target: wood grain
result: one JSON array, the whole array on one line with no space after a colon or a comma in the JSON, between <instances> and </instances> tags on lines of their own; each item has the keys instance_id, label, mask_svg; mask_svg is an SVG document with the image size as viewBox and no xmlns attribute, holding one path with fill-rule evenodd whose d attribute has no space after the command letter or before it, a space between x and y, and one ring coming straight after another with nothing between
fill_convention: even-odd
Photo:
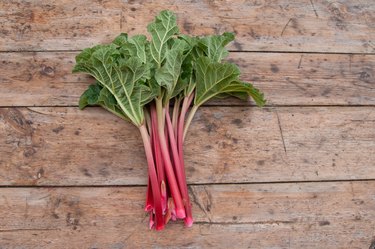
<instances>
[{"instance_id":1,"label":"wood grain","mask_svg":"<svg viewBox=\"0 0 375 249\"><path fill-rule=\"evenodd\" d=\"M272 53L239 53L233 52L228 59L239 65L243 74L242 79L251 82L265 93L269 105L375 105L375 55L348 55L326 54L294 54ZM2 86L0 93L0 106L56 106L77 105L79 97L82 93L93 80L84 74L72 74L71 70L75 62L74 58L77 53L73 52L33 52L31 53L3 53L0 63L0 79ZM248 103L232 99L212 101L208 105L244 105Z\"/></svg>"},{"instance_id":2,"label":"wood grain","mask_svg":"<svg viewBox=\"0 0 375 249\"><path fill-rule=\"evenodd\" d=\"M375 116L374 107L319 107L313 108L287 107L257 109L253 107L202 107L195 117L186 142L186 165L188 183L272 182L279 181L297 181L363 179L375 179L375 170L374 166ZM99 108L88 108L81 112L78 108L33 108L0 108L0 185L131 185L145 184L147 179L146 164L140 137L136 128Z\"/></svg>"},{"instance_id":3,"label":"wood grain","mask_svg":"<svg viewBox=\"0 0 375 249\"><path fill-rule=\"evenodd\" d=\"M1 51L46 50L67 50L82 49L97 43L102 42L111 41L113 37L121 32L121 9L119 9L118 1L108 1L54 0L50 1L36 0L17 0L13 1L0 1L0 31L1 29L0 48Z\"/></svg>"},{"instance_id":4,"label":"wood grain","mask_svg":"<svg viewBox=\"0 0 375 249\"><path fill-rule=\"evenodd\" d=\"M369 0L341 1L313 0L305 1L289 0L235 1L223 0L186 1L80 0L13 0L0 3L0 249L39 248L111 248L326 248L375 248L375 145L375 5ZM198 35L231 31L236 33L236 41L230 45L231 54L228 60L237 63L243 73L243 80L252 82L265 93L269 106L263 110L233 99L212 101L198 111L187 137L185 161L195 223L191 229L184 228L182 222L169 224L163 232L148 231L147 217L143 210L147 176L144 152L137 129L99 108L89 108L80 112L76 106L80 95L93 80L82 74L71 74L75 55L83 48L110 41L121 32L145 33L147 24L162 8L176 11L181 32Z\"/></svg>"},{"instance_id":5,"label":"wood grain","mask_svg":"<svg viewBox=\"0 0 375 249\"><path fill-rule=\"evenodd\" d=\"M149 231L147 227L147 217L143 211L145 187L86 188L0 188L0 215L2 219L0 226L0 245L5 248L153 248L316 248L323 244L325 248L368 248L374 238L375 214L372 210L375 204L374 194L375 182L306 183L191 186L190 193L193 200L193 211L196 222L191 229L184 228L182 223L172 223L162 232Z\"/></svg>"},{"instance_id":6,"label":"wood grain","mask_svg":"<svg viewBox=\"0 0 375 249\"><path fill-rule=\"evenodd\" d=\"M55 0L46 2L41 0L31 1L17 0L13 1L1 1L0 6L0 29L2 35L0 39L0 51L37 50L76 50L99 43L110 42L119 32L128 32L132 34L146 32L146 26L161 9L171 9L177 13L181 30L190 34L196 35L218 33L229 31L237 32L237 41L231 45L231 49L245 51L284 51L317 52L364 53L375 53L375 25L375 5L370 1L362 0L356 1L344 0L336 2L322 0L300 1L277 0L251 1L236 0L232 1L173 1L169 0L157 1L144 0L140 1L97 1L67 0L59 1Z\"/></svg>"}]
</instances>

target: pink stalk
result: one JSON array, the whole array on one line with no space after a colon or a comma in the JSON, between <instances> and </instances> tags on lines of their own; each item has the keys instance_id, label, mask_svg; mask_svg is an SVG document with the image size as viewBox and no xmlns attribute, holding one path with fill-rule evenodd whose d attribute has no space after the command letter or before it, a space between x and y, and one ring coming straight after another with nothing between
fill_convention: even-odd
<instances>
[{"instance_id":1,"label":"pink stalk","mask_svg":"<svg viewBox=\"0 0 375 249\"><path fill-rule=\"evenodd\" d=\"M193 223L191 204L189 198L187 187L186 178L183 155L183 141L184 123L185 117L189 107L194 97L194 93L193 93L189 96L184 98L184 100L182 106L178 123L178 148L180 163L181 173L181 177L185 180L184 184L185 188L183 190L183 196L185 200L186 216L185 220L185 224L187 227L191 227Z\"/></svg>"},{"instance_id":2,"label":"pink stalk","mask_svg":"<svg viewBox=\"0 0 375 249\"><path fill-rule=\"evenodd\" d=\"M173 157L174 162L179 185L181 192L187 215L185 219L187 224L187 225L192 224L192 215L191 206L188 193L186 179L184 169L181 165L181 162L178 151L177 146L176 140L174 136L174 133L172 125L169 114L167 111L166 116L166 122L169 134L169 140L171 144L172 155Z\"/></svg>"},{"instance_id":3,"label":"pink stalk","mask_svg":"<svg viewBox=\"0 0 375 249\"><path fill-rule=\"evenodd\" d=\"M159 185L161 189L161 197L163 212L164 213L166 212L167 204L167 199L165 181L165 176L164 165L160 149L160 144L158 132L158 128L157 115L156 110L154 105L151 105L151 112L152 134L153 146L154 150L155 160L157 172L159 183Z\"/></svg>"},{"instance_id":4,"label":"pink stalk","mask_svg":"<svg viewBox=\"0 0 375 249\"><path fill-rule=\"evenodd\" d=\"M155 212L156 230L162 230L164 227L164 220L161 202L161 196L156 172L155 167L150 140L148 132L146 127L143 123L139 128L142 138L144 146L147 161L148 165L148 170L151 183L151 187L153 195L154 205Z\"/></svg>"},{"instance_id":5,"label":"pink stalk","mask_svg":"<svg viewBox=\"0 0 375 249\"><path fill-rule=\"evenodd\" d=\"M149 178L147 188L146 202L145 207L145 211L148 212L152 211L154 208L153 198L152 194L151 183L150 176Z\"/></svg>"},{"instance_id":6,"label":"pink stalk","mask_svg":"<svg viewBox=\"0 0 375 249\"><path fill-rule=\"evenodd\" d=\"M177 218L181 218L181 219L186 217L186 215L179 188L177 183L172 164L170 156L168 147L165 139L164 128L163 124L165 119L164 113L165 115L165 110L163 110L162 100L157 98L156 105L158 117L158 126L159 138L161 149L162 154L164 162L165 170L170 188L171 194L173 198L175 203L176 213Z\"/></svg>"},{"instance_id":7,"label":"pink stalk","mask_svg":"<svg viewBox=\"0 0 375 249\"><path fill-rule=\"evenodd\" d=\"M172 127L173 125L175 138L177 141L178 131L178 120L180 108L180 104L181 100L180 98L177 98L175 101L172 116Z\"/></svg>"},{"instance_id":8,"label":"pink stalk","mask_svg":"<svg viewBox=\"0 0 375 249\"><path fill-rule=\"evenodd\" d=\"M155 221L154 223L154 215L152 211L150 211L149 214L149 229L152 229L154 225Z\"/></svg>"},{"instance_id":9,"label":"pink stalk","mask_svg":"<svg viewBox=\"0 0 375 249\"><path fill-rule=\"evenodd\" d=\"M154 208L153 199L151 185L151 180L149 175L148 177L147 192L146 196L145 211L148 212L153 211ZM147 124L149 134L152 134L151 124L148 123L150 122L146 122ZM150 143L153 148L153 140L151 135L150 137Z\"/></svg>"},{"instance_id":10,"label":"pink stalk","mask_svg":"<svg viewBox=\"0 0 375 249\"><path fill-rule=\"evenodd\" d=\"M177 145L173 127L170 117L169 112L167 112L166 115L166 126L167 130L166 131L168 134L170 146L170 150L173 158L173 162L175 166L176 169L175 170L178 178L180 189L184 189L183 188L181 185L180 178L181 175L180 160Z\"/></svg>"}]
</instances>

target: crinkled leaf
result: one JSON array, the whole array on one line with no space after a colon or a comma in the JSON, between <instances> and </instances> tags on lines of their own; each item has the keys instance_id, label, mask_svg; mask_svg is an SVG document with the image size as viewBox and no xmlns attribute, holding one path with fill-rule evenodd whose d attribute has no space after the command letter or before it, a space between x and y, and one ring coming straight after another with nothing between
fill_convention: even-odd
<instances>
[{"instance_id":1,"label":"crinkled leaf","mask_svg":"<svg viewBox=\"0 0 375 249\"><path fill-rule=\"evenodd\" d=\"M146 63L147 59L146 50L148 49L149 43L146 36L142 35L136 35L132 37L127 37L129 36L125 33L121 33L120 35L116 37L112 43L119 47L118 48L118 49L123 58L136 57L137 57L144 63Z\"/></svg>"},{"instance_id":2,"label":"crinkled leaf","mask_svg":"<svg viewBox=\"0 0 375 249\"><path fill-rule=\"evenodd\" d=\"M214 61L219 62L228 55L228 51L225 47L229 42L233 41L235 37L233 33L227 32L226 32L221 35L216 35L206 36L199 39L198 45L200 49L204 52L206 56Z\"/></svg>"},{"instance_id":3,"label":"crinkled leaf","mask_svg":"<svg viewBox=\"0 0 375 249\"><path fill-rule=\"evenodd\" d=\"M187 82L180 79L177 82L173 91L170 95L170 99L175 97L181 93L188 87L188 83Z\"/></svg>"},{"instance_id":4,"label":"crinkled leaf","mask_svg":"<svg viewBox=\"0 0 375 249\"><path fill-rule=\"evenodd\" d=\"M243 100L245 101L249 99L249 97L248 93L244 92L231 92L227 93L221 93L215 96L215 98L220 99L232 97L239 98L237 99Z\"/></svg>"},{"instance_id":5,"label":"crinkled leaf","mask_svg":"<svg viewBox=\"0 0 375 249\"><path fill-rule=\"evenodd\" d=\"M151 102L154 98L158 96L156 92L152 89L149 87L143 84L141 84L139 85L140 91L140 96L141 94L140 101L140 105L143 107L147 104Z\"/></svg>"},{"instance_id":6,"label":"crinkled leaf","mask_svg":"<svg viewBox=\"0 0 375 249\"><path fill-rule=\"evenodd\" d=\"M94 51L88 59L78 62L73 71L76 72L85 72L91 75L104 87L113 95L121 109L125 114L135 125L140 126L144 120L143 106L153 99L152 92L144 82L150 78L150 70L139 58L133 57L127 60L125 59L119 59L119 53L114 44L110 45L104 45L100 48Z\"/></svg>"},{"instance_id":7,"label":"crinkled leaf","mask_svg":"<svg viewBox=\"0 0 375 249\"><path fill-rule=\"evenodd\" d=\"M156 96L161 96L162 94L161 88L160 86L155 79L155 77L152 77L151 79L146 82L147 86L149 87L151 91L153 96L158 97Z\"/></svg>"},{"instance_id":8,"label":"crinkled leaf","mask_svg":"<svg viewBox=\"0 0 375 249\"><path fill-rule=\"evenodd\" d=\"M227 93L229 96L237 98L241 100L245 101L249 99L249 97L248 93L244 92L231 92Z\"/></svg>"},{"instance_id":9,"label":"crinkled leaf","mask_svg":"<svg viewBox=\"0 0 375 249\"><path fill-rule=\"evenodd\" d=\"M187 42L183 39L177 38L173 39L171 39L170 45L170 49L173 50L177 50L181 51L184 56L186 56L190 51L193 47Z\"/></svg>"},{"instance_id":10,"label":"crinkled leaf","mask_svg":"<svg viewBox=\"0 0 375 249\"><path fill-rule=\"evenodd\" d=\"M227 63L218 63L207 57L203 57L198 59L196 63L196 93L195 97L194 104L198 106L202 105L203 103L219 94L228 91L224 91L231 83L231 82L237 79L240 73L238 67L233 64Z\"/></svg>"},{"instance_id":11,"label":"crinkled leaf","mask_svg":"<svg viewBox=\"0 0 375 249\"><path fill-rule=\"evenodd\" d=\"M249 83L236 80L231 83L228 88L223 90L235 97L240 97L238 98L242 99L240 93L245 93L253 99L258 106L263 106L266 104L266 100L264 98L264 94L261 92L251 84Z\"/></svg>"},{"instance_id":12,"label":"crinkled leaf","mask_svg":"<svg viewBox=\"0 0 375 249\"><path fill-rule=\"evenodd\" d=\"M222 92L228 93L230 95L239 98L243 100L246 100L245 95L250 96L255 102L258 106L264 106L266 102L263 93L262 93L250 83L246 83L238 80L234 80L236 81L231 82L228 86L223 89L222 88Z\"/></svg>"},{"instance_id":13,"label":"crinkled leaf","mask_svg":"<svg viewBox=\"0 0 375 249\"><path fill-rule=\"evenodd\" d=\"M152 35L152 40L150 46L150 51L153 59L160 68L164 59L166 55L166 52L168 48L168 41L175 35L179 33L179 30L177 26L175 13L167 10L162 10L159 14L155 19L154 22L150 23L147 28L148 32Z\"/></svg>"},{"instance_id":14,"label":"crinkled leaf","mask_svg":"<svg viewBox=\"0 0 375 249\"><path fill-rule=\"evenodd\" d=\"M183 62L182 67L182 71L180 76L179 83L181 80L181 84L185 84L187 86L183 88L184 90L184 95L186 96L190 95L194 91L196 84L195 80L194 67L195 60L196 60L204 55L203 51L199 48L198 47L197 48L199 39L200 38L181 34L183 35L179 35L179 38L183 40L188 44L190 48Z\"/></svg>"},{"instance_id":15,"label":"crinkled leaf","mask_svg":"<svg viewBox=\"0 0 375 249\"><path fill-rule=\"evenodd\" d=\"M132 37L129 39L130 47L130 52L131 56L136 56L144 63L146 63L147 60L146 53L147 46L149 46L149 42L147 41L147 37L144 35L137 35Z\"/></svg>"},{"instance_id":16,"label":"crinkled leaf","mask_svg":"<svg viewBox=\"0 0 375 249\"><path fill-rule=\"evenodd\" d=\"M179 80L182 72L182 65L185 58L184 52L188 51L190 47L185 41L176 39L172 44L172 48L167 50L165 60L162 66L156 70L155 74L155 78L159 85L165 89L165 93L164 98L166 102L171 98L177 95L186 87L185 82Z\"/></svg>"},{"instance_id":17,"label":"crinkled leaf","mask_svg":"<svg viewBox=\"0 0 375 249\"><path fill-rule=\"evenodd\" d=\"M182 72L180 76L179 82L185 86L184 88L183 86L184 94L185 96L189 96L195 90L196 84L194 70L193 63L194 65L194 60L191 54L189 54L185 59L182 66Z\"/></svg>"},{"instance_id":18,"label":"crinkled leaf","mask_svg":"<svg viewBox=\"0 0 375 249\"><path fill-rule=\"evenodd\" d=\"M89 105L98 105L125 120L129 120L118 106L116 100L112 94L105 88L104 88L97 83L96 84L90 85L86 91L81 95L79 103L79 108L82 109Z\"/></svg>"},{"instance_id":19,"label":"crinkled leaf","mask_svg":"<svg viewBox=\"0 0 375 249\"><path fill-rule=\"evenodd\" d=\"M121 47L127 44L128 42L128 34L126 33L122 33L116 37L113 41L112 43L120 47Z\"/></svg>"},{"instance_id":20,"label":"crinkled leaf","mask_svg":"<svg viewBox=\"0 0 375 249\"><path fill-rule=\"evenodd\" d=\"M199 38L194 36L184 35L186 34L180 34L178 37L186 42L191 46L189 47L193 47L197 45L198 44Z\"/></svg>"},{"instance_id":21,"label":"crinkled leaf","mask_svg":"<svg viewBox=\"0 0 375 249\"><path fill-rule=\"evenodd\" d=\"M147 46L149 46L146 36L142 35L137 35L130 38L129 38L127 46L125 47L129 52L130 56L138 57L141 61L142 63L146 63L147 59L146 52Z\"/></svg>"},{"instance_id":22,"label":"crinkled leaf","mask_svg":"<svg viewBox=\"0 0 375 249\"><path fill-rule=\"evenodd\" d=\"M98 103L98 99L100 92L101 88L100 85L96 84L93 84L88 87L88 88L81 96L79 102L79 108L82 109L89 105L97 105Z\"/></svg>"}]
</instances>

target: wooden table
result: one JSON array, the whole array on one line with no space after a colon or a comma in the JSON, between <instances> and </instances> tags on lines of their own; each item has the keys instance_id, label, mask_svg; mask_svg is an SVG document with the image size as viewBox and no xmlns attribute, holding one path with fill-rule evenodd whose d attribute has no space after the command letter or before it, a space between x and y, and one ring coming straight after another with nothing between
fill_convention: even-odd
<instances>
[{"instance_id":1,"label":"wooden table","mask_svg":"<svg viewBox=\"0 0 375 249\"><path fill-rule=\"evenodd\" d=\"M374 248L375 230L375 4L372 0L240 1L139 1L27 0L7 0L0 3L0 215L0 248L312 248ZM262 109L233 100L211 102L200 109L193 122L186 144L187 175L195 220L194 226L187 230L181 222L168 225L164 232L148 231L147 217L143 210L147 179L146 164L140 137L136 128L97 108L78 110L77 103L80 93L93 81L89 77L71 73L75 55L83 48L99 43L108 42L121 32L144 33L146 24L162 9L171 9L177 12L181 30L193 34L220 33L226 31L237 32L237 40L231 44L230 59L241 66L244 80L250 81L265 92L269 104Z\"/></svg>"}]
</instances>

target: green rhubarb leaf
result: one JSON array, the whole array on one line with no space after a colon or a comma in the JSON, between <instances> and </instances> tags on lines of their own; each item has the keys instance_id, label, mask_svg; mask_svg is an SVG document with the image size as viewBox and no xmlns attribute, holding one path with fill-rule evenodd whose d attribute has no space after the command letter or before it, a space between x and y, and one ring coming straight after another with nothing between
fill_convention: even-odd
<instances>
[{"instance_id":1,"label":"green rhubarb leaf","mask_svg":"<svg viewBox=\"0 0 375 249\"><path fill-rule=\"evenodd\" d=\"M184 53L189 51L190 47L184 40L174 39L171 44L171 48L167 50L165 60L162 66L156 70L155 74L155 78L159 85L165 89L164 100L167 101L180 93L186 87L185 82L180 80L180 76L182 72L182 65L186 56Z\"/></svg>"},{"instance_id":2,"label":"green rhubarb leaf","mask_svg":"<svg viewBox=\"0 0 375 249\"><path fill-rule=\"evenodd\" d=\"M150 71L148 66L142 62L141 58L135 57L128 59L119 58L120 54L115 44L103 45L92 52L90 56L84 55L86 59L77 60L77 63L72 72L85 72L91 75L99 82L101 86L105 87L113 96L126 117L130 119L132 123L138 126L143 124L144 118L143 107L154 98L153 93L149 87L145 83L150 77ZM77 57L81 58L79 54Z\"/></svg>"},{"instance_id":3,"label":"green rhubarb leaf","mask_svg":"<svg viewBox=\"0 0 375 249\"><path fill-rule=\"evenodd\" d=\"M180 75L182 62L183 62L183 56L181 51L177 50L173 49L175 50L168 50L166 54L165 62L162 67L156 70L155 74L155 78L159 85L165 88L169 96L173 91L178 79Z\"/></svg>"},{"instance_id":4,"label":"green rhubarb leaf","mask_svg":"<svg viewBox=\"0 0 375 249\"><path fill-rule=\"evenodd\" d=\"M231 92L227 93L221 93L215 96L215 98L220 99L228 98L230 97L234 97L239 99L245 101L249 99L249 97L248 93L244 92Z\"/></svg>"},{"instance_id":5,"label":"green rhubarb leaf","mask_svg":"<svg viewBox=\"0 0 375 249\"><path fill-rule=\"evenodd\" d=\"M100 86L98 82L95 84L90 85L86 91L81 95L79 103L79 108L82 109L88 106L98 105L109 111L119 117L125 120L129 121L129 120L118 106L118 105L115 98L114 97L107 89Z\"/></svg>"},{"instance_id":6,"label":"green rhubarb leaf","mask_svg":"<svg viewBox=\"0 0 375 249\"><path fill-rule=\"evenodd\" d=\"M146 63L147 59L146 52L147 47L148 49L149 43L145 35L138 35L131 37L129 40L129 51L131 56L135 56L139 58L140 59L142 63Z\"/></svg>"},{"instance_id":7,"label":"green rhubarb leaf","mask_svg":"<svg viewBox=\"0 0 375 249\"><path fill-rule=\"evenodd\" d=\"M236 80L240 74L240 72L237 66L233 64L227 63L218 63L207 57L202 57L196 61L196 93L194 103L197 107L201 105L208 100L224 92L228 92L228 87L232 82Z\"/></svg>"},{"instance_id":8,"label":"green rhubarb leaf","mask_svg":"<svg viewBox=\"0 0 375 249\"><path fill-rule=\"evenodd\" d=\"M183 40L188 44L190 48L186 56L182 65L182 70L179 81L183 83L180 83L185 85L187 86L183 88L184 90L184 96L189 96L194 90L196 86L195 76L194 71L194 64L197 59L203 56L205 56L203 52L198 46L198 42L200 38L187 35L180 34L179 38Z\"/></svg>"},{"instance_id":9,"label":"green rhubarb leaf","mask_svg":"<svg viewBox=\"0 0 375 249\"><path fill-rule=\"evenodd\" d=\"M226 32L221 35L212 35L203 37L199 39L198 45L200 49L204 52L206 56L214 61L219 62L228 55L228 50L224 47L229 43L234 40L235 37L233 33L227 32Z\"/></svg>"},{"instance_id":10,"label":"green rhubarb leaf","mask_svg":"<svg viewBox=\"0 0 375 249\"><path fill-rule=\"evenodd\" d=\"M253 99L257 105L261 107L265 105L266 104L266 100L264 98L264 94L261 92L251 84L249 83L236 80L231 83L228 88L223 90L233 96L238 98L243 99L243 94L241 93L245 93Z\"/></svg>"},{"instance_id":11,"label":"green rhubarb leaf","mask_svg":"<svg viewBox=\"0 0 375 249\"><path fill-rule=\"evenodd\" d=\"M112 43L118 46L119 47L121 47L128 44L128 34L126 33L122 33L116 37L113 41Z\"/></svg>"},{"instance_id":12,"label":"green rhubarb leaf","mask_svg":"<svg viewBox=\"0 0 375 249\"><path fill-rule=\"evenodd\" d=\"M236 97L242 100L247 100L249 96L254 100L257 105L261 107L265 105L266 101L263 94L256 88L252 85L253 84L243 82L238 80L234 80L236 81L231 82L228 86L223 89L222 88L222 92L229 94L231 96Z\"/></svg>"},{"instance_id":13,"label":"green rhubarb leaf","mask_svg":"<svg viewBox=\"0 0 375 249\"><path fill-rule=\"evenodd\" d=\"M154 22L150 23L147 28L148 32L151 34L152 40L150 46L150 52L153 59L160 68L167 54L168 46L168 42L171 38L179 33L179 30L177 26L175 14L173 12L166 10L160 12L158 16L155 18Z\"/></svg>"},{"instance_id":14,"label":"green rhubarb leaf","mask_svg":"<svg viewBox=\"0 0 375 249\"><path fill-rule=\"evenodd\" d=\"M84 109L86 106L93 105L97 105L98 103L98 99L100 92L101 88L100 85L96 84L93 84L88 87L88 88L81 96L79 102L79 107L80 109Z\"/></svg>"},{"instance_id":15,"label":"green rhubarb leaf","mask_svg":"<svg viewBox=\"0 0 375 249\"><path fill-rule=\"evenodd\" d=\"M136 35L132 37L127 37L129 36L125 33L121 33L120 35L116 37L112 43L118 46L118 49L123 58L136 57L137 57L144 63L146 63L147 59L147 51L149 44L148 40L147 42L147 37L143 35Z\"/></svg>"}]
</instances>

